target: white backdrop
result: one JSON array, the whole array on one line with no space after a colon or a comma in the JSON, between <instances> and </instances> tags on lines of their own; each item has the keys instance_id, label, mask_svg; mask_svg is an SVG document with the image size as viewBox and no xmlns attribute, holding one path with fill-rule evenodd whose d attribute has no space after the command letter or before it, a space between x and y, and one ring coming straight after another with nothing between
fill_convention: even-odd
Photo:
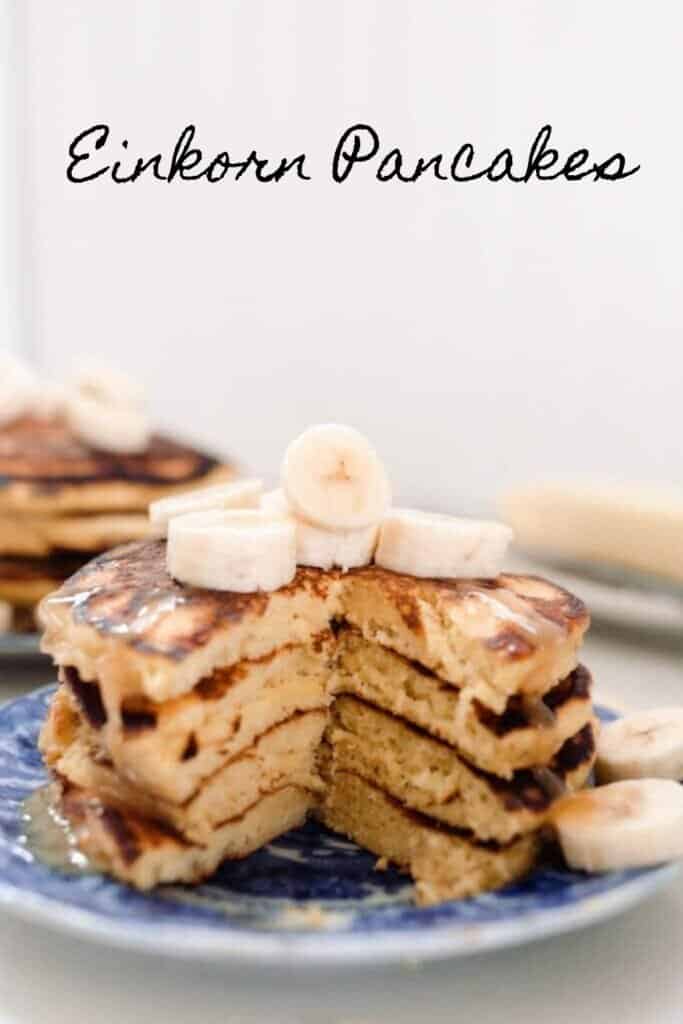
<instances>
[{"instance_id":1,"label":"white backdrop","mask_svg":"<svg viewBox=\"0 0 683 1024\"><path fill-rule=\"evenodd\" d=\"M25 342L53 370L84 350L101 354L147 378L159 418L236 453L256 469L273 469L286 439L310 422L333 419L354 423L376 440L404 497L442 507L479 504L510 482L552 472L579 472L647 479L680 479L683 292L680 99L682 7L676 2L489 0L471 3L398 0L187 2L183 0L28 0L18 6L26 42L28 89L23 121L28 151L25 193L31 244L23 270L32 282L32 328ZM359 119L375 124L387 148L398 143L407 155L454 151L467 140L489 156L507 144L524 154L542 123L552 122L555 142L565 153L585 145L600 159L621 148L643 170L623 183L456 184L426 180L414 185L378 184L363 171L342 187L329 180L329 157L342 130ZM194 121L204 149L282 156L307 151L313 182L190 184L68 184L65 175L68 142L81 130L100 120L141 155L170 149L182 126Z\"/></svg>"}]
</instances>

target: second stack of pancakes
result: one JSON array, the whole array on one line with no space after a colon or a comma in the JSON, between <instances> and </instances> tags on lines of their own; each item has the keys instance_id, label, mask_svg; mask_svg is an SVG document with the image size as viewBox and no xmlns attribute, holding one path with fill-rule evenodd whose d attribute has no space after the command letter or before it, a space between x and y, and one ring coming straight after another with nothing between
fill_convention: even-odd
<instances>
[{"instance_id":1,"label":"second stack of pancakes","mask_svg":"<svg viewBox=\"0 0 683 1024\"><path fill-rule=\"evenodd\" d=\"M92 448L77 438L61 416L47 418L24 416L0 428L0 600L13 607L13 630L30 632L36 628L32 611L39 600L53 590L95 554L122 543L146 537L150 531L147 513L148 502L172 493L229 479L235 472L232 466L169 438L154 434L145 452L134 455L117 455Z\"/></svg>"},{"instance_id":2,"label":"second stack of pancakes","mask_svg":"<svg viewBox=\"0 0 683 1024\"><path fill-rule=\"evenodd\" d=\"M580 601L544 580L510 575L493 580L419 580L370 566L346 574L301 568L292 584L272 594L223 594L179 584L166 571L164 541L147 541L98 557L44 602L45 648L60 666L60 683L40 743L56 781L59 812L70 821L78 844L100 869L142 889L173 881L197 882L211 874L223 859L244 857L314 813L327 825L413 875L418 902L432 903L497 887L524 875L538 859L542 827L555 797L586 782L594 759L595 724L588 673L576 660L589 617Z\"/></svg>"}]
</instances>

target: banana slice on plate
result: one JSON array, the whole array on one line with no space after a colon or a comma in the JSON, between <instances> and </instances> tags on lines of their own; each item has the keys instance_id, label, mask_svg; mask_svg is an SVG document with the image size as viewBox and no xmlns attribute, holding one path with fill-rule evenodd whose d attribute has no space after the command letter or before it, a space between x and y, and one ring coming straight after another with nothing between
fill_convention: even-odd
<instances>
[{"instance_id":1,"label":"banana slice on plate","mask_svg":"<svg viewBox=\"0 0 683 1024\"><path fill-rule=\"evenodd\" d=\"M0 426L9 423L30 411L32 402L38 387L36 379L30 369L18 359L8 353L0 353Z\"/></svg>"},{"instance_id":2,"label":"banana slice on plate","mask_svg":"<svg viewBox=\"0 0 683 1024\"><path fill-rule=\"evenodd\" d=\"M325 424L309 428L289 445L285 454L282 473L283 487L288 500L297 516L316 526L333 530L352 530L371 526L382 518L390 503L390 488L385 470L377 454L363 435L351 427L335 424Z\"/></svg>"},{"instance_id":3,"label":"banana slice on plate","mask_svg":"<svg viewBox=\"0 0 683 1024\"><path fill-rule=\"evenodd\" d=\"M600 782L610 782L626 779L649 778L659 778L683 781L683 707L670 707L636 712L603 726L597 746L596 776Z\"/></svg>"},{"instance_id":4,"label":"banana slice on plate","mask_svg":"<svg viewBox=\"0 0 683 1024\"><path fill-rule=\"evenodd\" d=\"M595 789L585 790L563 798L554 806L550 817L569 867L590 872L601 872L654 865L683 857L683 788L676 782L666 779L639 779L615 782Z\"/></svg>"},{"instance_id":5,"label":"banana slice on plate","mask_svg":"<svg viewBox=\"0 0 683 1024\"><path fill-rule=\"evenodd\" d=\"M513 530L501 523L462 518L408 509L394 509L387 514L382 523L375 558L377 564L392 571L418 577L437 578L488 578L497 576L501 570L504 557L513 535Z\"/></svg>"},{"instance_id":6,"label":"banana slice on plate","mask_svg":"<svg viewBox=\"0 0 683 1024\"><path fill-rule=\"evenodd\" d=\"M190 513L218 509L243 508L257 508L263 489L262 481L257 479L244 479L229 483L216 485L157 500L149 504L149 520L161 533L165 535L170 519Z\"/></svg>"},{"instance_id":7,"label":"banana slice on plate","mask_svg":"<svg viewBox=\"0 0 683 1024\"><path fill-rule=\"evenodd\" d=\"M374 524L354 530L327 530L307 522L294 514L283 490L279 489L265 493L261 500L261 508L274 515L292 519L296 528L297 564L328 570L334 568L345 570L369 564L372 560L379 533L379 526Z\"/></svg>"},{"instance_id":8,"label":"banana slice on plate","mask_svg":"<svg viewBox=\"0 0 683 1024\"><path fill-rule=\"evenodd\" d=\"M276 590L292 581L296 572L296 533L294 524L289 520L270 516L258 509L233 509L198 512L170 519L168 529L167 564L169 573L181 582L204 588L242 593Z\"/></svg>"}]
</instances>

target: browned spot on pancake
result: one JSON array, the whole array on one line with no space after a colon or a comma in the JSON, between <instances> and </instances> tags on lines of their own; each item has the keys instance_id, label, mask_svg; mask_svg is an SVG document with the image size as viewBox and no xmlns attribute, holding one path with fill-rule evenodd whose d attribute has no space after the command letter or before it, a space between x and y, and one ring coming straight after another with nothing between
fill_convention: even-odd
<instances>
[{"instance_id":1,"label":"browned spot on pancake","mask_svg":"<svg viewBox=\"0 0 683 1024\"><path fill-rule=\"evenodd\" d=\"M530 723L523 699L519 696L514 696L509 699L504 712L497 714L475 699L474 706L479 721L499 737L517 729L530 727ZM591 676L585 666L579 665L567 677L546 693L542 699L544 704L554 713L571 699L588 700L590 696Z\"/></svg>"},{"instance_id":2,"label":"browned spot on pancake","mask_svg":"<svg viewBox=\"0 0 683 1024\"><path fill-rule=\"evenodd\" d=\"M214 670L211 676L205 677L196 684L192 692L206 700L217 700L223 697L231 687L246 677L253 666L269 664L284 652L294 649L298 645L292 644L286 644L260 657L252 659L244 659L234 666Z\"/></svg>"},{"instance_id":3,"label":"browned spot on pancake","mask_svg":"<svg viewBox=\"0 0 683 1024\"><path fill-rule=\"evenodd\" d=\"M554 711L565 702L570 699L589 699L592 680L590 672L582 665L578 665L565 679L560 682L544 696L543 701L550 709Z\"/></svg>"},{"instance_id":4,"label":"browned spot on pancake","mask_svg":"<svg viewBox=\"0 0 683 1024\"><path fill-rule=\"evenodd\" d=\"M564 743L549 765L516 771L510 784L512 788L505 801L506 808L513 809L518 806L515 797L519 799L520 804L532 810L540 812L548 808L566 789L565 781L568 775L591 760L595 751L595 739L592 724L587 724L584 728ZM489 776L492 785L497 788L496 776Z\"/></svg>"},{"instance_id":5,"label":"browned spot on pancake","mask_svg":"<svg viewBox=\"0 0 683 1024\"><path fill-rule=\"evenodd\" d=\"M594 731L591 725L587 724L583 729L565 742L555 757L555 763L558 771L564 774L571 772L589 759L595 751L595 740Z\"/></svg>"},{"instance_id":6,"label":"browned spot on pancake","mask_svg":"<svg viewBox=\"0 0 683 1024\"><path fill-rule=\"evenodd\" d=\"M327 643L329 643L333 635L333 629L331 625L331 628L313 636L311 643L313 650L316 654L322 654Z\"/></svg>"},{"instance_id":7,"label":"browned spot on pancake","mask_svg":"<svg viewBox=\"0 0 683 1024\"><path fill-rule=\"evenodd\" d=\"M91 727L95 729L101 729L107 721L107 713L103 701L99 685L95 682L83 682L76 668L72 666L65 666L62 670L62 678L75 698L82 713Z\"/></svg>"},{"instance_id":8,"label":"browned spot on pancake","mask_svg":"<svg viewBox=\"0 0 683 1024\"><path fill-rule=\"evenodd\" d=\"M196 756L199 749L195 733L191 733L181 756L181 760L184 762L190 760Z\"/></svg>"},{"instance_id":9,"label":"browned spot on pancake","mask_svg":"<svg viewBox=\"0 0 683 1024\"><path fill-rule=\"evenodd\" d=\"M155 728L157 723L157 715L153 711L138 709L130 709L122 708L121 715L122 724L124 731L129 734L135 734Z\"/></svg>"},{"instance_id":10,"label":"browned spot on pancake","mask_svg":"<svg viewBox=\"0 0 683 1024\"><path fill-rule=\"evenodd\" d=\"M203 700L217 700L224 696L230 687L246 675L245 665L241 664L232 668L215 670L212 675L201 680L194 688L193 692Z\"/></svg>"},{"instance_id":11,"label":"browned spot on pancake","mask_svg":"<svg viewBox=\"0 0 683 1024\"><path fill-rule=\"evenodd\" d=\"M513 628L509 627L501 630L495 635L486 639L484 642L486 647L491 650L502 651L512 659L524 658L533 653L536 648L534 644L525 636Z\"/></svg>"},{"instance_id":12,"label":"browned spot on pancake","mask_svg":"<svg viewBox=\"0 0 683 1024\"><path fill-rule=\"evenodd\" d=\"M398 605L398 609L402 619L408 628L414 632L419 633L423 631L423 626L417 602L411 599L403 598Z\"/></svg>"}]
</instances>

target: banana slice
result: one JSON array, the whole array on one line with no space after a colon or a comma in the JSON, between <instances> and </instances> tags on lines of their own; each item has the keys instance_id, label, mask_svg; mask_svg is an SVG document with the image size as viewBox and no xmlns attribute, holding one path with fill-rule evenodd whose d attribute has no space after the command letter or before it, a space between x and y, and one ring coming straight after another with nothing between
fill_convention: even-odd
<instances>
[{"instance_id":1,"label":"banana slice","mask_svg":"<svg viewBox=\"0 0 683 1024\"><path fill-rule=\"evenodd\" d=\"M259 507L269 515L280 518L294 518L294 514L282 487L263 493L260 499Z\"/></svg>"},{"instance_id":2,"label":"banana slice","mask_svg":"<svg viewBox=\"0 0 683 1024\"><path fill-rule=\"evenodd\" d=\"M12 606L6 602L0 600L0 634L6 633L11 630L13 618L13 613Z\"/></svg>"},{"instance_id":3,"label":"banana slice","mask_svg":"<svg viewBox=\"0 0 683 1024\"><path fill-rule=\"evenodd\" d=\"M32 401L37 389L37 383L33 374L27 366L9 353L0 353L0 426L9 423L30 411Z\"/></svg>"},{"instance_id":4,"label":"banana slice","mask_svg":"<svg viewBox=\"0 0 683 1024\"><path fill-rule=\"evenodd\" d=\"M550 818L555 827L564 856L570 867L591 872L601 872L653 865L683 856L683 787L669 779L639 779L616 782L591 790L585 790L563 798L554 805Z\"/></svg>"},{"instance_id":5,"label":"banana slice","mask_svg":"<svg viewBox=\"0 0 683 1024\"><path fill-rule=\"evenodd\" d=\"M378 547L375 554L375 562L382 567L400 573L419 577L440 578L464 577L469 578L485 578L497 576L502 568L502 562L513 535L510 528L500 523L461 518L407 509L394 509L388 513L381 525Z\"/></svg>"},{"instance_id":6,"label":"banana slice","mask_svg":"<svg viewBox=\"0 0 683 1024\"><path fill-rule=\"evenodd\" d=\"M157 500L149 505L149 520L158 528L161 535L166 534L169 521L175 517L195 512L235 508L257 508L262 492L262 481L257 479L245 479L229 483L212 486Z\"/></svg>"},{"instance_id":7,"label":"banana slice","mask_svg":"<svg viewBox=\"0 0 683 1024\"><path fill-rule=\"evenodd\" d=\"M369 564L372 560L380 529L376 524L355 530L325 530L307 522L293 514L286 496L282 488L265 493L261 500L261 508L272 515L284 518L291 518L295 524L297 547L296 559L298 565L316 567L327 570L334 568L345 570Z\"/></svg>"},{"instance_id":8,"label":"banana slice","mask_svg":"<svg viewBox=\"0 0 683 1024\"><path fill-rule=\"evenodd\" d=\"M126 404L119 404L90 395L74 394L68 398L65 411L67 420L71 428L78 437L92 447L117 454L136 454L147 450L151 434L149 420L142 410Z\"/></svg>"},{"instance_id":9,"label":"banana slice","mask_svg":"<svg viewBox=\"0 0 683 1024\"><path fill-rule=\"evenodd\" d=\"M91 361L86 361L72 379L70 389L85 397L89 397L101 403L139 407L144 404L145 394L143 385L128 375L108 366Z\"/></svg>"},{"instance_id":10,"label":"banana slice","mask_svg":"<svg viewBox=\"0 0 683 1024\"><path fill-rule=\"evenodd\" d=\"M50 420L58 416L64 411L66 403L66 389L55 382L42 381L36 389L31 400L30 411L38 418L44 420Z\"/></svg>"},{"instance_id":11,"label":"banana slice","mask_svg":"<svg viewBox=\"0 0 683 1024\"><path fill-rule=\"evenodd\" d=\"M603 726L597 748L596 775L600 782L612 782L617 780L643 778L661 778L683 781L683 707L671 707L633 713Z\"/></svg>"},{"instance_id":12,"label":"banana slice","mask_svg":"<svg viewBox=\"0 0 683 1024\"><path fill-rule=\"evenodd\" d=\"M379 526L373 525L355 530L327 531L297 520L297 563L304 566L318 567L322 569L339 568L345 570L371 564L379 533Z\"/></svg>"},{"instance_id":13,"label":"banana slice","mask_svg":"<svg viewBox=\"0 0 683 1024\"><path fill-rule=\"evenodd\" d=\"M169 573L181 582L204 588L243 593L277 590L291 582L296 572L296 534L294 524L288 520L269 516L257 508L238 510L216 510L193 513L171 519L168 526L167 565Z\"/></svg>"},{"instance_id":14,"label":"banana slice","mask_svg":"<svg viewBox=\"0 0 683 1024\"><path fill-rule=\"evenodd\" d=\"M384 468L376 453L364 436L351 427L334 424L312 426L290 444L285 454L282 475L284 491L295 513L307 522L328 529L360 529L379 522L390 503L390 488Z\"/></svg>"}]
</instances>

